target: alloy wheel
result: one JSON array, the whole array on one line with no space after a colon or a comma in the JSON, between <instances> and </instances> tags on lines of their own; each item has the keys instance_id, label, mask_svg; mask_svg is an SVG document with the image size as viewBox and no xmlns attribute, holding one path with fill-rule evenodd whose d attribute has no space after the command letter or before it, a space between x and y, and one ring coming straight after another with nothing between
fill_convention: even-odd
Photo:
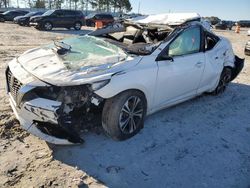
<instances>
[{"instance_id":1,"label":"alloy wheel","mask_svg":"<svg viewBox=\"0 0 250 188\"><path fill-rule=\"evenodd\" d=\"M129 97L123 106L120 113L119 122L119 126L121 131L125 134L130 134L137 130L137 129L139 126L143 117L143 113L144 113L142 101L138 96L132 96L130 97Z\"/></svg>"},{"instance_id":2,"label":"alloy wheel","mask_svg":"<svg viewBox=\"0 0 250 188\"><path fill-rule=\"evenodd\" d=\"M52 24L48 22L47 21L44 25L45 30L51 30L52 28Z\"/></svg>"},{"instance_id":3,"label":"alloy wheel","mask_svg":"<svg viewBox=\"0 0 250 188\"><path fill-rule=\"evenodd\" d=\"M80 30L81 28L81 24L80 23L76 23L74 28L77 30Z\"/></svg>"}]
</instances>

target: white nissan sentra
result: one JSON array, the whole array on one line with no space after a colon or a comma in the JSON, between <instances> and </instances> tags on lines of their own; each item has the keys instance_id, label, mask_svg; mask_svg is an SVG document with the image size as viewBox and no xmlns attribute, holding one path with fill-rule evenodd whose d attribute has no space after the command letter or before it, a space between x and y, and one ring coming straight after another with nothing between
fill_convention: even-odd
<instances>
[{"instance_id":1,"label":"white nissan sentra","mask_svg":"<svg viewBox=\"0 0 250 188\"><path fill-rule=\"evenodd\" d=\"M172 30L166 25L125 22L123 27L109 27L95 31L88 35L57 41L50 45L30 50L10 62L6 71L7 89L10 99L11 106L22 127L29 132L51 143L58 144L71 144L83 142L79 131L101 114L102 127L110 137L116 140L128 139L138 133L143 127L145 116L165 108L193 98L204 93L219 94L223 92L230 81L236 78L244 66L244 60L234 55L230 42L225 38L218 36L206 29L199 22L191 22L180 25Z\"/></svg>"}]
</instances>

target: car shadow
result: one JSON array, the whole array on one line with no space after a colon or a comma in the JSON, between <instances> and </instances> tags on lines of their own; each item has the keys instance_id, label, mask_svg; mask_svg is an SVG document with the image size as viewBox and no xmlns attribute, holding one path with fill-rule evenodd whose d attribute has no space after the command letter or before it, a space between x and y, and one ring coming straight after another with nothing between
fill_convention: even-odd
<instances>
[{"instance_id":1,"label":"car shadow","mask_svg":"<svg viewBox=\"0 0 250 188\"><path fill-rule=\"evenodd\" d=\"M54 158L72 166L77 167L92 176L102 181L109 187L205 187L247 187L250 183L250 116L250 85L231 83L225 93L218 96L204 95L170 108L166 109L147 117L144 127L139 134L128 140L120 142L112 140L103 134L98 135L90 132L83 135L86 142L82 145L74 146L52 146Z\"/></svg>"}]
</instances>

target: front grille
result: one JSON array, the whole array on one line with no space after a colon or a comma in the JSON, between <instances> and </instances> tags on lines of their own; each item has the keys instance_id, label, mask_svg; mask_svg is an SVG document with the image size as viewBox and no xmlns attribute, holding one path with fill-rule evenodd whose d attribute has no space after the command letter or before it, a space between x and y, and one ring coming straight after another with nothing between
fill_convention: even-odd
<instances>
[{"instance_id":1,"label":"front grille","mask_svg":"<svg viewBox=\"0 0 250 188\"><path fill-rule=\"evenodd\" d=\"M12 73L8 67L6 74L7 82L8 90L11 94L14 100L17 102L17 99L19 91L22 86L22 83L14 77Z\"/></svg>"}]
</instances>

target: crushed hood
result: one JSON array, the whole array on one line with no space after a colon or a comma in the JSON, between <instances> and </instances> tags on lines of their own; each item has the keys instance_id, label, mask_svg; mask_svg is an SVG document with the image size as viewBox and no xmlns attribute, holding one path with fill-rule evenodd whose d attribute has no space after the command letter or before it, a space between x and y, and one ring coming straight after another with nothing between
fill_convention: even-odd
<instances>
[{"instance_id":1,"label":"crushed hood","mask_svg":"<svg viewBox=\"0 0 250 188\"><path fill-rule=\"evenodd\" d=\"M137 17L132 19L131 21L135 23L142 24L153 24L168 25L172 26L173 25L180 25L187 21L201 18L199 14L197 13L167 13L165 14L160 14L144 16Z\"/></svg>"},{"instance_id":2,"label":"crushed hood","mask_svg":"<svg viewBox=\"0 0 250 188\"><path fill-rule=\"evenodd\" d=\"M59 86L78 85L89 83L110 78L115 73L126 70L136 65L140 61L140 57L136 57L129 56L116 46L95 37L83 36L85 37L74 38L63 41L72 47L71 51L63 55L58 55L56 47L52 44L45 47L30 50L21 55L17 60L20 65L28 72L39 79L50 84Z\"/></svg>"}]
</instances>

